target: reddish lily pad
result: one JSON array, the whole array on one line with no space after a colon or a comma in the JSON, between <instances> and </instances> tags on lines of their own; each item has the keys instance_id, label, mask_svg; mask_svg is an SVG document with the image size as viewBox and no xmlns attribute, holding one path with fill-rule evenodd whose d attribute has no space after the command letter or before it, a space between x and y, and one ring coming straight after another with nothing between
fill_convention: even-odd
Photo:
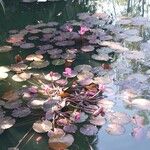
<instances>
[{"instance_id":1,"label":"reddish lily pad","mask_svg":"<svg viewBox=\"0 0 150 150\"><path fill-rule=\"evenodd\" d=\"M71 146L74 141L74 139L72 135L68 134L59 138L50 138L48 142L49 146L50 149L57 150L61 149L64 150L70 146Z\"/></svg>"},{"instance_id":2,"label":"reddish lily pad","mask_svg":"<svg viewBox=\"0 0 150 150\"><path fill-rule=\"evenodd\" d=\"M2 97L3 99L10 102L18 100L20 97L18 92L11 90L6 92L5 92Z\"/></svg>"}]
</instances>

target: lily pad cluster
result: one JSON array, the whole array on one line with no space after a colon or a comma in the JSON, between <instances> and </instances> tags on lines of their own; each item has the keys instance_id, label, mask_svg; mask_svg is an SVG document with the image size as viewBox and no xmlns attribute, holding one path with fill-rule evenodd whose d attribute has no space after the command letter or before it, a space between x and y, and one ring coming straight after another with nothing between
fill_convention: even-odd
<instances>
[{"instance_id":1,"label":"lily pad cluster","mask_svg":"<svg viewBox=\"0 0 150 150\"><path fill-rule=\"evenodd\" d=\"M50 148L56 150L61 149L65 149L72 145L74 141L74 134L78 132L87 136L95 136L103 125L107 124L106 132L111 135L122 135L125 131L125 125L131 123L138 126L133 131L132 135L136 136L142 125L140 116L134 115L134 117L123 112L113 111L113 108L116 104L111 98L116 96L116 92L114 87L119 86L120 90L131 90L125 98L124 102L137 109L149 111L150 106L149 101L143 98L136 98L136 95L143 87L148 88L148 76L141 74L133 74L120 81L116 84L116 78L111 74L115 74L117 69L124 75L124 72L129 75L125 67L121 68L124 65L130 67L124 63L120 67L116 62L113 63L117 57L122 56L126 60L144 60L146 56L140 51L131 51L123 45L120 41L135 43L140 42L143 40L139 35L139 30L133 29L123 29L122 26L130 25L131 26L136 26L143 25L147 20L140 18L129 19L118 21L116 26L109 24L110 18L107 14L101 13L97 14L81 13L77 15L80 20L76 21L72 20L62 25L56 22L41 23L27 26L21 30L13 30L9 32L10 36L6 41L8 45L0 47L0 52L14 51L17 47L22 52L27 54L25 56L17 55L15 58L15 62L9 66L0 66L0 80L6 80L6 78L10 78L15 82L21 82L28 83L27 85L17 90L7 90L2 96L0 102L0 135L7 129L13 126L18 118L22 118L39 112L38 116L39 119L34 122L32 127L35 132L40 133L46 133L49 139L48 142ZM78 62L80 58L89 60L92 59L94 66L88 63L80 64ZM56 69L60 66L64 70L60 72ZM11 115L7 116L5 111L9 111ZM142 44L145 49L148 44ZM138 92L133 94L131 91ZM44 67L48 71L43 70ZM55 67L55 70L50 69Z\"/></svg>"}]
</instances>

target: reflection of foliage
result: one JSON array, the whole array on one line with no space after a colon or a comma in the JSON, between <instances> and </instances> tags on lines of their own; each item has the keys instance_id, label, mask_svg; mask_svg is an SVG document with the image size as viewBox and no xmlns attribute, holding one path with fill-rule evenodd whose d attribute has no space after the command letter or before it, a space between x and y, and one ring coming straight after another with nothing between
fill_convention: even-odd
<instances>
[{"instance_id":1,"label":"reflection of foliage","mask_svg":"<svg viewBox=\"0 0 150 150\"><path fill-rule=\"evenodd\" d=\"M4 12L5 12L5 10L3 0L0 0L0 3L2 7Z\"/></svg>"}]
</instances>

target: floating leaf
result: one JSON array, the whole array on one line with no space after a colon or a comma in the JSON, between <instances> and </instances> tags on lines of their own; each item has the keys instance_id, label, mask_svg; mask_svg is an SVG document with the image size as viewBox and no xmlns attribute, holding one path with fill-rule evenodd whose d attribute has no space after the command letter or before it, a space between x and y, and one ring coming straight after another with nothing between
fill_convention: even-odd
<instances>
[{"instance_id":1,"label":"floating leaf","mask_svg":"<svg viewBox=\"0 0 150 150\"><path fill-rule=\"evenodd\" d=\"M11 71L10 70L10 68L5 66L0 66L0 74L1 72L4 73Z\"/></svg>"},{"instance_id":2,"label":"floating leaf","mask_svg":"<svg viewBox=\"0 0 150 150\"><path fill-rule=\"evenodd\" d=\"M20 100L18 100L14 102L9 102L9 101L5 103L4 108L8 109L12 109L19 108L21 105L22 101Z\"/></svg>"},{"instance_id":3,"label":"floating leaf","mask_svg":"<svg viewBox=\"0 0 150 150\"><path fill-rule=\"evenodd\" d=\"M2 72L0 72L0 80L3 80L7 78L8 77L8 73Z\"/></svg>"},{"instance_id":4,"label":"floating leaf","mask_svg":"<svg viewBox=\"0 0 150 150\"><path fill-rule=\"evenodd\" d=\"M57 60L53 60L52 63L52 64L56 66L65 64L65 60L63 59L55 59Z\"/></svg>"},{"instance_id":5,"label":"floating leaf","mask_svg":"<svg viewBox=\"0 0 150 150\"><path fill-rule=\"evenodd\" d=\"M142 99L138 98L137 99L133 99L132 102L132 106L133 106L140 109L145 110L150 110L150 100L144 99L140 98Z\"/></svg>"},{"instance_id":6,"label":"floating leaf","mask_svg":"<svg viewBox=\"0 0 150 150\"><path fill-rule=\"evenodd\" d=\"M89 52L94 51L95 47L90 45L88 46L84 46L80 49L84 52Z\"/></svg>"},{"instance_id":7,"label":"floating leaf","mask_svg":"<svg viewBox=\"0 0 150 150\"><path fill-rule=\"evenodd\" d=\"M48 62L50 61L32 61L34 62L30 63L30 67L32 68L36 68L39 69L47 67L50 63Z\"/></svg>"},{"instance_id":8,"label":"floating leaf","mask_svg":"<svg viewBox=\"0 0 150 150\"><path fill-rule=\"evenodd\" d=\"M23 43L25 44L21 44L20 47L21 48L26 49L30 49L35 47L34 43Z\"/></svg>"},{"instance_id":9,"label":"floating leaf","mask_svg":"<svg viewBox=\"0 0 150 150\"><path fill-rule=\"evenodd\" d=\"M27 80L31 78L31 74L29 73L28 73L22 72L24 73L14 75L13 77L12 75L12 79L17 82L22 82Z\"/></svg>"},{"instance_id":10,"label":"floating leaf","mask_svg":"<svg viewBox=\"0 0 150 150\"><path fill-rule=\"evenodd\" d=\"M20 98L19 93L13 90L11 90L6 92L5 92L2 97L3 99L10 102L18 100Z\"/></svg>"},{"instance_id":11,"label":"floating leaf","mask_svg":"<svg viewBox=\"0 0 150 150\"><path fill-rule=\"evenodd\" d=\"M111 135L120 135L124 134L125 130L123 126L118 124L108 124L108 127L106 129L107 133Z\"/></svg>"},{"instance_id":12,"label":"floating leaf","mask_svg":"<svg viewBox=\"0 0 150 150\"><path fill-rule=\"evenodd\" d=\"M43 121L39 120L35 122L32 127L34 128L32 129L38 133L44 133L50 131L52 128L52 123L50 121L46 120Z\"/></svg>"},{"instance_id":13,"label":"floating leaf","mask_svg":"<svg viewBox=\"0 0 150 150\"><path fill-rule=\"evenodd\" d=\"M0 53L7 52L8 52L12 50L12 47L10 46L0 46Z\"/></svg>"},{"instance_id":14,"label":"floating leaf","mask_svg":"<svg viewBox=\"0 0 150 150\"><path fill-rule=\"evenodd\" d=\"M45 75L45 79L49 81L55 81L60 79L61 77L61 75L59 73L55 72L50 72L49 74Z\"/></svg>"},{"instance_id":15,"label":"floating leaf","mask_svg":"<svg viewBox=\"0 0 150 150\"><path fill-rule=\"evenodd\" d=\"M143 40L143 38L138 36L131 36L127 38L124 40L127 42L139 42Z\"/></svg>"},{"instance_id":16,"label":"floating leaf","mask_svg":"<svg viewBox=\"0 0 150 150\"><path fill-rule=\"evenodd\" d=\"M43 57L42 55L38 54L31 54L27 56L26 59L28 61L42 61Z\"/></svg>"},{"instance_id":17,"label":"floating leaf","mask_svg":"<svg viewBox=\"0 0 150 150\"><path fill-rule=\"evenodd\" d=\"M90 57L93 59L99 61L107 61L111 58L106 54L100 54L96 55L98 54L94 54Z\"/></svg>"},{"instance_id":18,"label":"floating leaf","mask_svg":"<svg viewBox=\"0 0 150 150\"><path fill-rule=\"evenodd\" d=\"M114 124L120 124L121 125L126 124L130 122L130 118L129 117L126 113L119 112L115 112L111 114L109 120L110 118L110 122Z\"/></svg>"},{"instance_id":19,"label":"floating leaf","mask_svg":"<svg viewBox=\"0 0 150 150\"><path fill-rule=\"evenodd\" d=\"M21 72L27 69L28 66L27 65L22 63L17 63L19 64L12 64L11 66L11 70L15 71L16 72Z\"/></svg>"},{"instance_id":20,"label":"floating leaf","mask_svg":"<svg viewBox=\"0 0 150 150\"><path fill-rule=\"evenodd\" d=\"M54 128L53 132L52 130L48 131L48 137L53 138L59 138L63 136L65 136L65 132L60 128Z\"/></svg>"},{"instance_id":21,"label":"floating leaf","mask_svg":"<svg viewBox=\"0 0 150 150\"><path fill-rule=\"evenodd\" d=\"M0 129L4 129L2 130L10 128L15 124L15 121L16 123L15 119L14 119L10 117L6 117L2 118L2 119L0 123Z\"/></svg>"},{"instance_id":22,"label":"floating leaf","mask_svg":"<svg viewBox=\"0 0 150 150\"><path fill-rule=\"evenodd\" d=\"M28 106L32 108L33 109L38 109L42 108L44 104L46 101L47 100L39 98L35 98L33 99L28 102Z\"/></svg>"},{"instance_id":23,"label":"floating leaf","mask_svg":"<svg viewBox=\"0 0 150 150\"><path fill-rule=\"evenodd\" d=\"M72 133L76 133L77 129L77 126L73 124L69 124L71 125L67 125L63 127L63 129L65 132Z\"/></svg>"},{"instance_id":24,"label":"floating leaf","mask_svg":"<svg viewBox=\"0 0 150 150\"><path fill-rule=\"evenodd\" d=\"M82 125L84 126L80 128L80 132L85 135L90 136L96 135L98 131L98 128L96 126L89 124L84 124L86 125Z\"/></svg>"},{"instance_id":25,"label":"floating leaf","mask_svg":"<svg viewBox=\"0 0 150 150\"><path fill-rule=\"evenodd\" d=\"M67 148L72 145L72 144L74 141L74 139L72 135L68 134L59 138L50 138L48 142L49 146L50 149L57 150L62 149L63 150Z\"/></svg>"},{"instance_id":26,"label":"floating leaf","mask_svg":"<svg viewBox=\"0 0 150 150\"><path fill-rule=\"evenodd\" d=\"M91 117L89 121L90 123L97 126L101 126L105 124L106 122L105 118L100 115L96 116L98 117Z\"/></svg>"},{"instance_id":27,"label":"floating leaf","mask_svg":"<svg viewBox=\"0 0 150 150\"><path fill-rule=\"evenodd\" d=\"M13 110L12 112L12 116L15 117L21 118L24 117L28 116L31 112L31 110L27 107L20 107L18 108Z\"/></svg>"},{"instance_id":28,"label":"floating leaf","mask_svg":"<svg viewBox=\"0 0 150 150\"><path fill-rule=\"evenodd\" d=\"M84 65L79 65L74 68L75 71L80 72L84 72L91 71L92 67L90 65L82 64Z\"/></svg>"}]
</instances>

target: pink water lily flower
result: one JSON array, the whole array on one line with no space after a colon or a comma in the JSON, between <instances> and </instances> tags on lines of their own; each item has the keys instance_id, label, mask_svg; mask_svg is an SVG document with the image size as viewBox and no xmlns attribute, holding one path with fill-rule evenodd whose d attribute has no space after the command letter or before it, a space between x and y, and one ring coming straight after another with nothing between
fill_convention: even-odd
<instances>
[{"instance_id":1,"label":"pink water lily flower","mask_svg":"<svg viewBox=\"0 0 150 150\"><path fill-rule=\"evenodd\" d=\"M69 25L68 26L67 24L66 29L68 32L72 32L73 31L73 27Z\"/></svg>"},{"instance_id":2,"label":"pink water lily flower","mask_svg":"<svg viewBox=\"0 0 150 150\"><path fill-rule=\"evenodd\" d=\"M105 90L105 86L103 84L99 84L98 86L98 90L101 92L104 92Z\"/></svg>"},{"instance_id":3,"label":"pink water lily flower","mask_svg":"<svg viewBox=\"0 0 150 150\"><path fill-rule=\"evenodd\" d=\"M32 94L36 94L38 91L38 87L34 86L33 86L29 88L29 92Z\"/></svg>"},{"instance_id":4,"label":"pink water lily flower","mask_svg":"<svg viewBox=\"0 0 150 150\"><path fill-rule=\"evenodd\" d=\"M66 69L65 67L65 71L63 73L64 75L71 76L72 74L72 69L67 67Z\"/></svg>"},{"instance_id":5,"label":"pink water lily flower","mask_svg":"<svg viewBox=\"0 0 150 150\"><path fill-rule=\"evenodd\" d=\"M85 26L80 26L80 30L77 32L81 35L83 35L88 31L90 31L88 30L90 29Z\"/></svg>"}]
</instances>

